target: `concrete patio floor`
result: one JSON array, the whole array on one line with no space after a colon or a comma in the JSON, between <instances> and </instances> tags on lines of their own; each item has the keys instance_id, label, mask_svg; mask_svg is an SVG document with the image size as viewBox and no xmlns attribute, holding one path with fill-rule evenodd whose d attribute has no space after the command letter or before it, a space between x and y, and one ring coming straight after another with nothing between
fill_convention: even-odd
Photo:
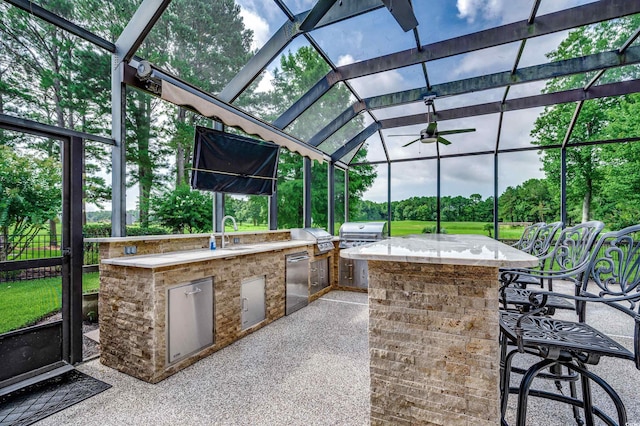
<instances>
[{"instance_id":1,"label":"concrete patio floor","mask_svg":"<svg viewBox=\"0 0 640 426\"><path fill-rule=\"evenodd\" d=\"M366 294L333 291L294 314L283 318L155 385L148 384L104 366L96 359L78 366L80 371L111 384L112 388L41 421L38 425L258 425L369 425L369 360L367 338L368 311ZM606 359L592 369L610 382L622 397L629 412L629 425L640 425L640 406L635 385L640 382L640 372L629 362ZM570 409L564 405L531 398L527 425L561 425L574 424ZM631 326L621 326L615 317L602 313L592 316L600 328L614 335L627 346L632 343L633 330ZM513 422L515 399L512 395L508 416ZM549 382L540 386L552 386Z\"/></svg>"}]
</instances>

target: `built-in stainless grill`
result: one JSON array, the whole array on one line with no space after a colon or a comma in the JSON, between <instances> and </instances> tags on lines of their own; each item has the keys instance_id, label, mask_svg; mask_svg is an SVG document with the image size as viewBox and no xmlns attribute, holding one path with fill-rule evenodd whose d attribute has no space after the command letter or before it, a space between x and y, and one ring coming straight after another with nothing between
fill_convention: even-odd
<instances>
[{"instance_id":1,"label":"built-in stainless grill","mask_svg":"<svg viewBox=\"0 0 640 426\"><path fill-rule=\"evenodd\" d=\"M378 241L387 237L387 222L369 222L365 223L347 222L340 227L339 234L340 239L339 248L347 248L360 246L367 243Z\"/></svg>"},{"instance_id":2,"label":"built-in stainless grill","mask_svg":"<svg viewBox=\"0 0 640 426\"><path fill-rule=\"evenodd\" d=\"M347 222L340 227L339 233L340 239L339 248L343 249L347 248L356 247L383 239L388 236L387 226L387 222L369 222L365 223ZM368 265L366 260L357 260L344 258L340 258L339 267L339 286L352 287L363 289L368 289Z\"/></svg>"},{"instance_id":3,"label":"built-in stainless grill","mask_svg":"<svg viewBox=\"0 0 640 426\"><path fill-rule=\"evenodd\" d=\"M322 254L332 250L334 247L331 234L324 230L319 228L296 228L291 230L291 240L302 240L313 241L315 244L315 254Z\"/></svg>"}]
</instances>

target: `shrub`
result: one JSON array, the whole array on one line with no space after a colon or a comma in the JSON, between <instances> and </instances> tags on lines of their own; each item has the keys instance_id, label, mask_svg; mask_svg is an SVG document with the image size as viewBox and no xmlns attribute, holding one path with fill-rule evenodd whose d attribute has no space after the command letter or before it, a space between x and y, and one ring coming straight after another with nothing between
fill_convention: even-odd
<instances>
[{"instance_id":1,"label":"shrub","mask_svg":"<svg viewBox=\"0 0 640 426\"><path fill-rule=\"evenodd\" d=\"M433 234L437 233L437 226L435 225L431 226L430 226L423 228L422 232L428 234ZM446 234L447 232L445 228L443 227L441 227L440 232L442 234Z\"/></svg>"},{"instance_id":2,"label":"shrub","mask_svg":"<svg viewBox=\"0 0 640 426\"><path fill-rule=\"evenodd\" d=\"M151 225L146 228L141 227L138 225L131 225L126 227L127 236L133 236L156 235L164 235L171 234L170 230L162 226Z\"/></svg>"},{"instance_id":3,"label":"shrub","mask_svg":"<svg viewBox=\"0 0 640 426\"><path fill-rule=\"evenodd\" d=\"M143 228L138 225L128 225L126 228L126 235L129 236L158 235L162 235L171 234L170 230L164 227L156 225L151 225L146 228ZM90 223L83 226L83 234L85 238L92 238L111 237L111 223Z\"/></svg>"}]
</instances>

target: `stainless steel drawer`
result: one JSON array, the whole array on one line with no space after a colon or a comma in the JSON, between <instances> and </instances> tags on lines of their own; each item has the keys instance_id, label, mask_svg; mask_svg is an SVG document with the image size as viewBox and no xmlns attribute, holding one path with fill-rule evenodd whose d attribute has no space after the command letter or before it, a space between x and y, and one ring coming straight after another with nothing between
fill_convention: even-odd
<instances>
[{"instance_id":1,"label":"stainless steel drawer","mask_svg":"<svg viewBox=\"0 0 640 426\"><path fill-rule=\"evenodd\" d=\"M306 251L286 256L286 315L289 315L298 310L308 305L309 293L309 257Z\"/></svg>"}]
</instances>

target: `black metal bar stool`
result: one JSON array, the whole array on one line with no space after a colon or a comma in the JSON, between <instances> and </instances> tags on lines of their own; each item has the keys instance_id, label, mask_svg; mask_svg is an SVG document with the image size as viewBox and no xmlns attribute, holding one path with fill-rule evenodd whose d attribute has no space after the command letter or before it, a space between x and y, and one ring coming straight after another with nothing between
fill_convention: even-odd
<instances>
[{"instance_id":1,"label":"black metal bar stool","mask_svg":"<svg viewBox=\"0 0 640 426\"><path fill-rule=\"evenodd\" d=\"M541 397L572 405L573 411L581 410L587 425L593 425L596 417L609 425L625 425L627 421L626 409L618 393L603 379L588 369L588 365L596 365L603 357L611 357L633 361L636 368L640 368L640 232L640 224L615 232L610 232L602 235L593 249L577 295L548 292L532 292L529 297L530 311L522 313L507 311L500 311L501 343L501 376L503 421L509 393L518 393L517 425L525 425L529 396ZM623 314L634 324L634 350L629 350L595 327L586 324L589 307L595 304L614 309ZM578 398L573 392L571 396L532 388L534 378L549 375L555 379L561 378L545 371L561 371L552 367L565 367L568 372L565 378L575 385L575 378L579 378L582 394ZM577 309L578 321L567 321L543 315L551 297L558 297L575 302ZM518 387L510 388L511 362L516 353L528 353L536 356L537 360L528 367ZM591 389L593 382L609 396L615 407L616 414L612 417L593 404ZM582 425L582 420L576 415L576 422ZM508 345L514 348L509 351Z\"/></svg>"}]
</instances>

